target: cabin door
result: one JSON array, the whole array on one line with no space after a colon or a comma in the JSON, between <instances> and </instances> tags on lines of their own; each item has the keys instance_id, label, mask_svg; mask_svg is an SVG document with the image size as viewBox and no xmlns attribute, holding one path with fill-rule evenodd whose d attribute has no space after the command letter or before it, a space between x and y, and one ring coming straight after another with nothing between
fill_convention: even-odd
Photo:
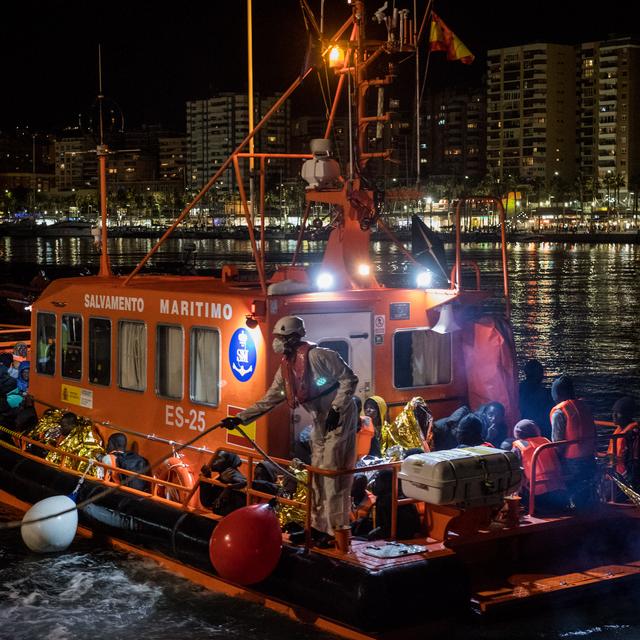
<instances>
[{"instance_id":1,"label":"cabin door","mask_svg":"<svg viewBox=\"0 0 640 640\"><path fill-rule=\"evenodd\" d=\"M352 312L354 313L310 314L300 315L304 319L306 330L305 339L315 343L319 346L332 349L338 352L345 361L354 371L358 377L359 381L356 393L363 401L371 394L372 382L372 317L370 312ZM292 441L311 421L311 417L303 408L299 407L294 411Z\"/></svg>"}]
</instances>

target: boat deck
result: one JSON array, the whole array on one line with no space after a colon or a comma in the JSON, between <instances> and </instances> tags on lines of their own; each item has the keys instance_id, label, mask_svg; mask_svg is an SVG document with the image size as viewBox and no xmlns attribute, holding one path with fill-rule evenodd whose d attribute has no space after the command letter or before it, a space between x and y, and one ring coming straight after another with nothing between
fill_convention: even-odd
<instances>
[{"instance_id":1,"label":"boat deck","mask_svg":"<svg viewBox=\"0 0 640 640\"><path fill-rule=\"evenodd\" d=\"M608 554L584 553L589 544L587 535L583 541L575 534L595 526L625 529L630 536L640 522L640 512L631 505L621 504L603 504L589 513L551 518L541 518L523 515L518 526L479 531L476 535L459 538L454 535L445 543L424 537L401 541L405 544L427 546L427 551L393 558L373 557L364 552L370 549L384 547L387 541L352 540L349 552L343 553L335 549L313 549L311 553L316 553L373 571L450 556L459 555L467 565L476 567L471 576L471 605L480 614L491 614L516 606L539 605L540 600L548 596L555 600L582 597L591 589L626 587L629 583L640 584L640 549L612 559ZM549 552L549 562L544 563L545 551L555 540L574 541L575 554L566 553L567 545L558 545L558 554ZM530 562L533 549L536 562Z\"/></svg>"}]
</instances>

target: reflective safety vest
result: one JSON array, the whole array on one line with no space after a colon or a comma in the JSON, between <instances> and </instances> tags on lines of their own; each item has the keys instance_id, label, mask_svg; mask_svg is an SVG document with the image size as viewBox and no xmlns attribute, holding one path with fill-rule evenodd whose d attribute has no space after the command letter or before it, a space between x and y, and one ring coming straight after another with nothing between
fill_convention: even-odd
<instances>
[{"instance_id":1,"label":"reflective safety vest","mask_svg":"<svg viewBox=\"0 0 640 640\"><path fill-rule=\"evenodd\" d=\"M359 419L360 423L356 438L356 444L357 458L360 458L369 454L372 440L375 434L374 427L371 418L367 416L360 416Z\"/></svg>"},{"instance_id":2,"label":"reflective safety vest","mask_svg":"<svg viewBox=\"0 0 640 640\"><path fill-rule=\"evenodd\" d=\"M350 521L352 522L360 518L368 516L371 510L374 505L376 500L376 496L372 493L367 490L363 499L358 505L353 505L350 514Z\"/></svg>"},{"instance_id":3,"label":"reflective safety vest","mask_svg":"<svg viewBox=\"0 0 640 640\"><path fill-rule=\"evenodd\" d=\"M536 472L535 495L539 495L554 491L566 489L562 476L562 468L556 452L553 448L547 448L538 455L536 462ZM514 441L512 446L520 451L521 455L525 478L530 482L531 478L533 454L540 446L552 442L544 437L534 437L531 438Z\"/></svg>"},{"instance_id":4,"label":"reflective safety vest","mask_svg":"<svg viewBox=\"0 0 640 640\"><path fill-rule=\"evenodd\" d=\"M609 456L615 463L615 470L622 475L626 470L627 444L627 438L629 438L629 442L631 446L631 456L633 460L638 460L639 455L638 446L638 435L637 431L638 427L638 422L631 422L625 427L617 426L612 435L616 435L627 434L623 437L610 440L607 452Z\"/></svg>"},{"instance_id":5,"label":"reflective safety vest","mask_svg":"<svg viewBox=\"0 0 640 640\"><path fill-rule=\"evenodd\" d=\"M571 399L561 402L551 409L550 416L551 423L553 424L553 415L555 411L562 411L565 417L566 424L565 440L578 440L579 442L567 446L564 455L564 459L577 459L595 457L596 439L596 429L592 414L589 408L583 401Z\"/></svg>"},{"instance_id":6,"label":"reflective safety vest","mask_svg":"<svg viewBox=\"0 0 640 640\"><path fill-rule=\"evenodd\" d=\"M309 400L313 395L313 384L311 368L309 362L309 351L317 346L303 341L296 349L292 359L289 359L285 354L281 361L281 369L287 402L291 409L295 409L299 404L303 404Z\"/></svg>"}]
</instances>

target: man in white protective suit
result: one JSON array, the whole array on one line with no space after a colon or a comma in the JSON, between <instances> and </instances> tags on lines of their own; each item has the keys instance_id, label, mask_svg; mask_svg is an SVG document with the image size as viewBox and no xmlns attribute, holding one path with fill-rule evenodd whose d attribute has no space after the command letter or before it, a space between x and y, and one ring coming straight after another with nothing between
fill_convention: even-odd
<instances>
[{"instance_id":1,"label":"man in white protective suit","mask_svg":"<svg viewBox=\"0 0 640 640\"><path fill-rule=\"evenodd\" d=\"M312 466L324 469L337 470L354 468L356 459L356 440L357 408L353 398L358 381L357 377L337 352L302 340L306 332L302 317L286 316L276 322L274 329L273 350L283 358L271 385L262 399L236 416L226 418L222 421L224 428L233 429L240 423L247 424L286 400L291 410L300 405L312 416L311 447ZM313 538L318 546L329 546L335 528L349 525L352 475L343 475L336 478L316 476L314 483L314 508L312 512Z\"/></svg>"}]
</instances>

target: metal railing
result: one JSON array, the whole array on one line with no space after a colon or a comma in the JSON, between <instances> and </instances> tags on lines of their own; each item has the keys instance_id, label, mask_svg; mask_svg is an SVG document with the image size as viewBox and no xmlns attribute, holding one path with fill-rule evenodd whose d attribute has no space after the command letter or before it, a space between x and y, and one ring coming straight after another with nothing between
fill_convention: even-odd
<instances>
[{"instance_id":1,"label":"metal railing","mask_svg":"<svg viewBox=\"0 0 640 640\"><path fill-rule=\"evenodd\" d=\"M537 463L543 451L551 449L558 449L567 445L578 444L584 440L575 439L573 440L564 440L546 443L537 448L532 455L531 470L531 477L529 480L529 503L528 507L530 515L535 515L535 491L537 482L541 484L544 480L538 480L537 475ZM596 454L593 461L606 461L608 469L618 461L614 451L613 457L608 454ZM609 501L614 504L617 484L609 476L610 494ZM606 436L608 441L616 441L621 438L628 438L629 434L620 433L622 434L610 434ZM605 421L596 421L597 426L615 426L613 423ZM563 481L568 476L563 475Z\"/></svg>"},{"instance_id":2,"label":"metal railing","mask_svg":"<svg viewBox=\"0 0 640 640\"><path fill-rule=\"evenodd\" d=\"M64 451L56 447L0 426L0 430L14 438L17 442L11 443L0 439L0 446L19 453L26 458L52 468L56 468L80 478L84 472L78 469L84 465L93 464L95 468L102 469L101 476L92 476L90 480L103 484L107 487L120 490L140 496L218 521L223 517L203 507L194 507L189 504L203 482L225 489L230 486L217 480L198 474L192 487L182 485L150 475L134 472L107 464L95 459ZM247 506L258 501L270 501L275 499L279 504L293 506L305 512L305 546L308 550L312 546L311 531L311 515L315 504L313 487L316 476L335 478L358 473L392 470L392 503L389 539L395 540L397 533L397 506L419 502L411 498L398 498L398 472L401 462L383 463L366 467L335 471L304 465L307 474L307 482L309 489L306 502L264 492L252 488L256 466L263 461L263 457L232 446L225 446L214 450L214 455L221 451L229 451L238 455L247 469L247 487L234 490L245 494ZM60 463L53 462L28 450L30 446L37 447L48 452L57 453L60 457ZM149 492L129 487L125 478L135 478L148 483L150 487ZM182 497L180 501L159 495L161 487L166 495L171 491ZM283 466L289 466L292 461L272 456L272 460Z\"/></svg>"}]
</instances>

